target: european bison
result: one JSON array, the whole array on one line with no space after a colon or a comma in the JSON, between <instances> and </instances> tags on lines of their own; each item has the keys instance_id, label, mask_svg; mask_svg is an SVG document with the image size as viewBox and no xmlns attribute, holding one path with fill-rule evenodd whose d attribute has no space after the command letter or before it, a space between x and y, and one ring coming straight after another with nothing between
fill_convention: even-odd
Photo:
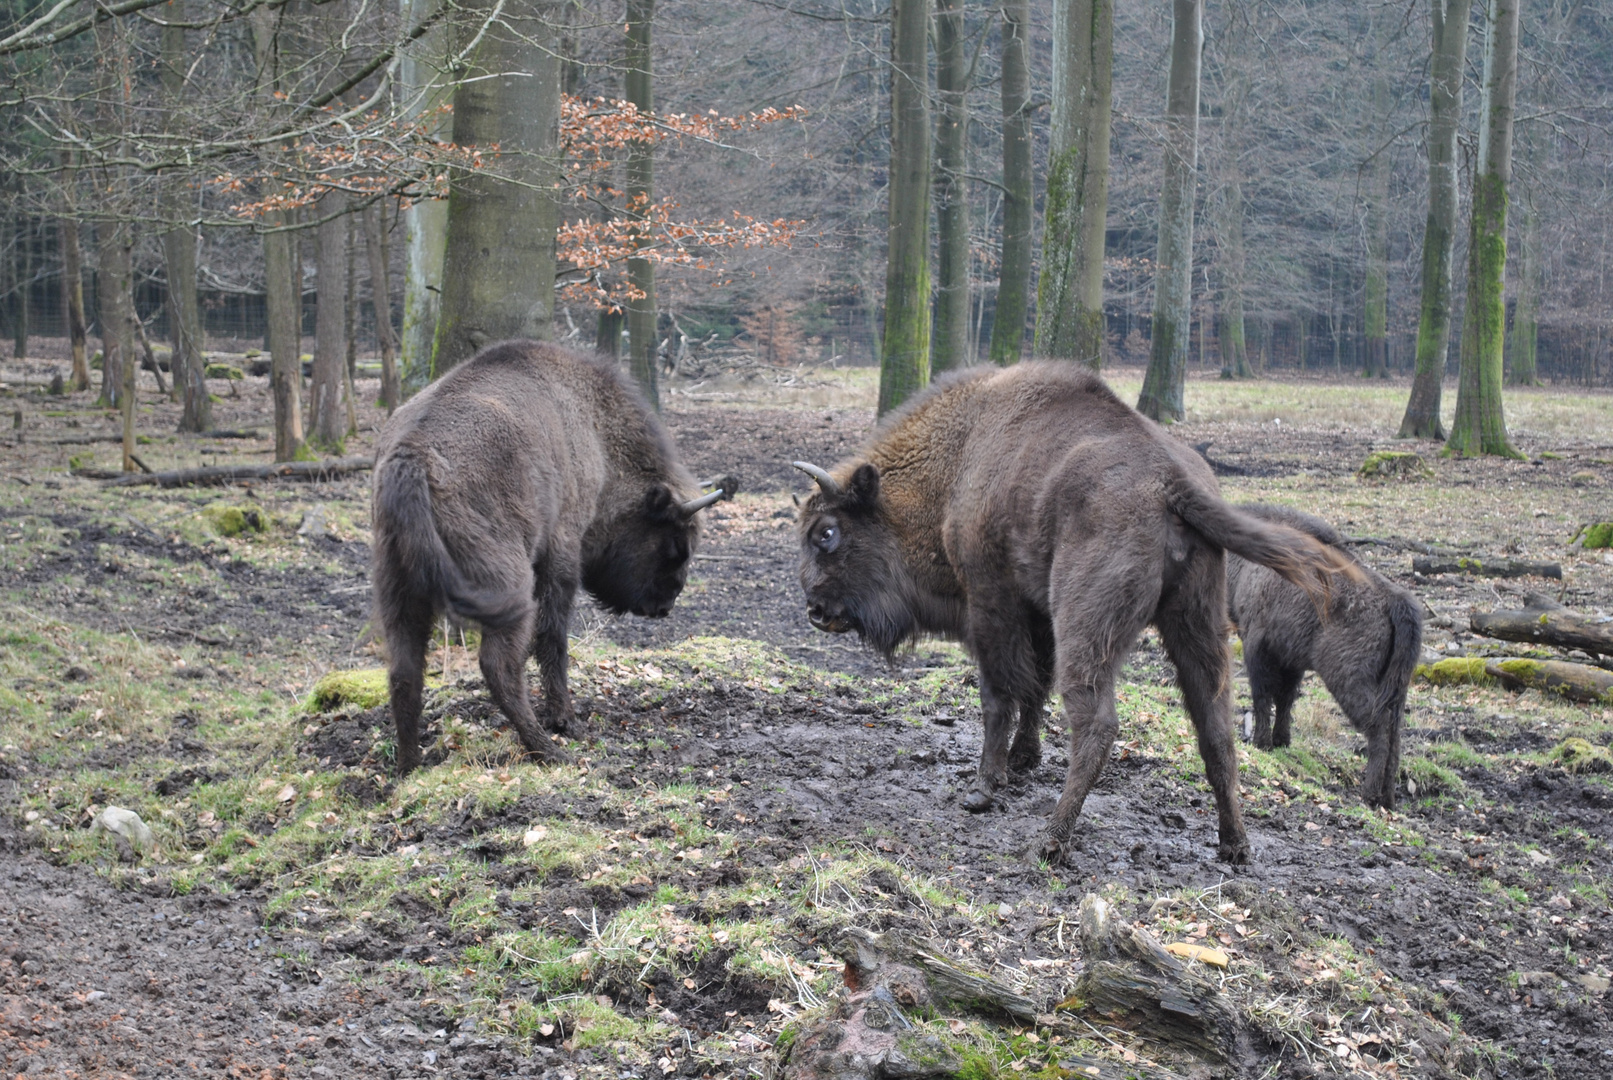
<instances>
[{"instance_id":1,"label":"european bison","mask_svg":"<svg viewBox=\"0 0 1613 1080\"><path fill-rule=\"evenodd\" d=\"M391 704L396 727L398 773L403 776L420 764L419 727L424 656L436 617L445 610L482 624L480 667L493 700L514 726L526 750L544 760L565 760L565 751L540 731L529 698L524 664L529 653L539 661L551 729L564 733L575 717L567 683L567 628L578 583L609 611L665 617L683 587L698 531L695 513L738 488L728 477L719 490L699 498L663 427L639 394L608 361L531 340L490 345L398 409L380 434L373 480L373 580L379 622L389 649Z\"/></svg>"},{"instance_id":2,"label":"european bison","mask_svg":"<svg viewBox=\"0 0 1613 1080\"><path fill-rule=\"evenodd\" d=\"M1421 653L1422 609L1416 597L1358 562L1360 578L1342 582L1334 591L1324 619L1303 592L1263 566L1252 564L1234 554L1227 563L1229 615L1241 635L1254 708L1254 741L1262 750L1291 744L1291 711L1306 670L1315 670L1355 728L1368 737L1368 763L1362 787L1362 798L1371 805L1392 809L1396 802L1403 712L1407 688ZM1239 508L1268 521L1303 531L1346 555L1343 539L1326 521L1283 507L1251 505Z\"/></svg>"},{"instance_id":3,"label":"european bison","mask_svg":"<svg viewBox=\"0 0 1613 1080\"><path fill-rule=\"evenodd\" d=\"M923 635L961 639L977 662L986 734L977 779L966 806L985 810L1010 769L1032 768L1040 762L1040 713L1050 686L1060 691L1070 732L1070 758L1063 791L1040 846L1043 855L1061 856L1118 731L1113 686L1121 663L1145 624L1155 624L1175 667L1218 807L1220 857L1245 862L1250 851L1237 795L1223 548L1235 550L1324 596L1336 571L1350 572L1351 561L1306 535L1237 510L1220 499L1213 473L1194 451L1121 402L1097 376L1069 364L1027 363L1006 369L972 370L937 384L885 421L862 453L829 471L797 462L819 485L799 512L802 581L812 625L829 632L855 631L884 654Z\"/></svg>"}]
</instances>

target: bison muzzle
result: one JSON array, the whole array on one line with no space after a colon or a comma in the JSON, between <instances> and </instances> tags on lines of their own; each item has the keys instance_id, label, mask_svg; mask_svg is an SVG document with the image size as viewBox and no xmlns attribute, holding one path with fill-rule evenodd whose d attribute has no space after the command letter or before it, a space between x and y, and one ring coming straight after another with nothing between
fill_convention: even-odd
<instances>
[{"instance_id":1,"label":"bison muzzle","mask_svg":"<svg viewBox=\"0 0 1613 1080\"><path fill-rule=\"evenodd\" d=\"M444 611L481 624L480 666L491 698L513 725L526 751L543 760L565 760L566 752L540 730L529 696L524 667L529 654L539 662L551 731L564 733L575 719L567 681L567 630L578 585L613 613L665 617L682 590L698 534L697 511L738 490L731 476L717 482L718 490L700 497L661 424L637 391L608 361L535 341L511 341L487 347L412 399L389 419L379 438L373 482L373 580L379 624L387 645L399 776L417 768L425 651L436 619Z\"/></svg>"},{"instance_id":2,"label":"bison muzzle","mask_svg":"<svg viewBox=\"0 0 1613 1080\"><path fill-rule=\"evenodd\" d=\"M1220 499L1213 473L1193 450L1121 402L1099 378L1070 364L1028 363L1005 369L976 370L938 383L885 421L861 454L829 470L797 462L818 484L799 511L800 576L812 625L832 633L853 631L885 654L923 636L961 640L977 662L985 732L977 779L966 806L985 810L1010 772L1039 765L1041 712L1050 688L1060 692L1070 737L1065 786L1038 850L1051 858L1066 855L1083 802L1096 781L1118 730L1114 685L1122 662L1145 625L1154 624L1174 665L1218 807L1220 857L1245 862L1250 851L1238 801L1226 601L1225 549L1274 569L1323 602L1335 574L1355 572L1349 559L1302 533L1239 511Z\"/></svg>"}]
</instances>

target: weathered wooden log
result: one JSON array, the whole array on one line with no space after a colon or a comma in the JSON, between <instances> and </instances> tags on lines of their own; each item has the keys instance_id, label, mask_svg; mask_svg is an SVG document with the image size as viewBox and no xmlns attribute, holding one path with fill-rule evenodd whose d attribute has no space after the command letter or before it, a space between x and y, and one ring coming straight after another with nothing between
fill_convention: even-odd
<instances>
[{"instance_id":1,"label":"weathered wooden log","mask_svg":"<svg viewBox=\"0 0 1613 1080\"><path fill-rule=\"evenodd\" d=\"M216 465L148 474L125 474L109 481L107 486L118 487L148 485L167 487L220 484L244 480L269 480L276 479L321 480L372 469L373 457L347 457L308 462L284 462L265 465Z\"/></svg>"},{"instance_id":2,"label":"weathered wooden log","mask_svg":"<svg viewBox=\"0 0 1613 1080\"><path fill-rule=\"evenodd\" d=\"M1562 567L1558 563L1471 556L1428 556L1414 558L1412 568L1417 574L1434 575L1463 573L1477 576L1511 578L1537 576L1562 579Z\"/></svg>"},{"instance_id":3,"label":"weathered wooden log","mask_svg":"<svg viewBox=\"0 0 1613 1080\"><path fill-rule=\"evenodd\" d=\"M1586 665L1560 661L1509 658L1489 660L1484 665L1485 673L1511 687L1531 688L1556 693L1576 701L1613 704L1613 672Z\"/></svg>"},{"instance_id":4,"label":"weathered wooden log","mask_svg":"<svg viewBox=\"0 0 1613 1080\"><path fill-rule=\"evenodd\" d=\"M1131 1021L1126 1025L1165 1051L1217 1066L1231 1059L1239 1036L1238 1016L1230 1001L1191 964L1185 964L1169 953L1152 936L1113 917L1109 904L1091 893L1081 901L1079 930L1085 966L1069 1005L1115 1020Z\"/></svg>"},{"instance_id":5,"label":"weathered wooden log","mask_svg":"<svg viewBox=\"0 0 1613 1080\"><path fill-rule=\"evenodd\" d=\"M1035 1003L1003 984L971 970L946 957L935 943L894 932L878 935L859 928L848 928L836 945L836 953L847 962L848 986L867 980L870 974L888 970L892 963L918 970L923 976L928 997L941 1011L971 1013L1034 1025L1038 1014Z\"/></svg>"},{"instance_id":6,"label":"weathered wooden log","mask_svg":"<svg viewBox=\"0 0 1613 1080\"><path fill-rule=\"evenodd\" d=\"M1589 616L1574 612L1541 595L1532 593L1527 597L1525 609L1471 614L1470 623L1473 632L1500 639L1541 644L1613 656L1613 618Z\"/></svg>"}]
</instances>

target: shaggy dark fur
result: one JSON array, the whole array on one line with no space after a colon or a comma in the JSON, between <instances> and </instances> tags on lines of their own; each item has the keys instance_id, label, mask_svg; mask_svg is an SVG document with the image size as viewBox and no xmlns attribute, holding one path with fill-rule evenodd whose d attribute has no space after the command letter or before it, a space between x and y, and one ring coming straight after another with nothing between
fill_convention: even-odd
<instances>
[{"instance_id":1,"label":"shaggy dark fur","mask_svg":"<svg viewBox=\"0 0 1613 1080\"><path fill-rule=\"evenodd\" d=\"M1240 633L1254 706L1254 740L1261 749L1290 745L1292 707L1307 669L1316 671L1354 727L1368 738L1368 761L1361 797L1370 805L1392 809L1397 796L1403 714L1407 689L1420 655L1422 631L1421 605L1415 596L1360 563L1360 578L1342 582L1332 596L1325 620L1303 592L1271 571L1233 555L1228 558L1229 614ZM1262 519L1303 531L1346 554L1341 536L1323 520L1288 508L1252 505L1239 508Z\"/></svg>"},{"instance_id":2,"label":"shaggy dark fur","mask_svg":"<svg viewBox=\"0 0 1613 1080\"><path fill-rule=\"evenodd\" d=\"M489 346L399 408L380 434L373 480L373 579L378 619L389 650L391 695L400 776L418 766L424 656L435 620L444 610L482 624L480 664L489 692L532 755L562 761L567 753L539 729L528 694L524 665L529 654L539 660L551 731L566 732L575 718L567 681L567 629L578 584L612 612L664 617L681 591L697 537L693 483L662 427L637 390L606 360L539 342L513 341Z\"/></svg>"},{"instance_id":3,"label":"shaggy dark fur","mask_svg":"<svg viewBox=\"0 0 1613 1080\"><path fill-rule=\"evenodd\" d=\"M1238 802L1223 549L1233 549L1300 582L1320 598L1351 561L1304 534L1239 511L1220 499L1212 471L1194 451L1120 401L1099 378L1072 364L1028 363L1005 369L977 369L940 382L884 422L862 454L837 465L800 509L801 579L813 625L832 632L856 631L884 653L925 634L962 640L978 663L986 737L970 808L985 809L1011 769L1040 763L1040 711L1051 687L1061 693L1071 737L1065 786L1041 847L1048 856L1061 856L1118 731L1113 688L1121 663L1144 626L1155 624L1173 661L1218 806L1221 858L1244 863L1250 852Z\"/></svg>"}]
</instances>

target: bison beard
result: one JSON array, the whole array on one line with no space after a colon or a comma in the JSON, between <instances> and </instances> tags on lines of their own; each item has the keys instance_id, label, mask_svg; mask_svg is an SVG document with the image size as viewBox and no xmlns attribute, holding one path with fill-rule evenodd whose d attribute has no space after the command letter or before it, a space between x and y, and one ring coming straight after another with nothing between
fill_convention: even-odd
<instances>
[{"instance_id":1,"label":"bison beard","mask_svg":"<svg viewBox=\"0 0 1613 1080\"><path fill-rule=\"evenodd\" d=\"M638 393L607 361L538 342L514 341L487 347L395 412L380 435L373 481L373 579L378 621L388 647L399 776L420 765L419 727L425 651L436 619L444 610L482 624L480 666L490 694L529 752L546 760L565 760L566 752L539 730L524 672L529 654L539 661L551 730L565 733L574 718L566 671L568 625L578 584L612 612L664 617L681 591L697 537L696 512L737 490L737 481L725 476L714 493L691 499L695 484L678 461L670 439Z\"/></svg>"},{"instance_id":2,"label":"bison beard","mask_svg":"<svg viewBox=\"0 0 1613 1080\"><path fill-rule=\"evenodd\" d=\"M1362 797L1369 805L1393 809L1397 794L1403 712L1407 690L1421 652L1422 616L1418 598L1363 565L1360 580L1343 582L1337 590L1324 620L1302 592L1267 569L1233 555L1228 560L1229 614L1244 642L1244 660L1254 705L1254 742L1262 749L1290 745L1291 711L1306 671L1315 669L1354 727L1368 738L1368 762L1362 784ZM1289 525L1341 551L1344 540L1331 526L1317 518L1287 508L1252 505L1240 508L1271 522Z\"/></svg>"},{"instance_id":3,"label":"bison beard","mask_svg":"<svg viewBox=\"0 0 1613 1080\"><path fill-rule=\"evenodd\" d=\"M976 784L965 805L985 810L1009 772L1040 764L1040 712L1051 688L1060 692L1070 735L1069 765L1062 794L1039 848L1048 857L1065 856L1084 800L1096 781L1118 730L1113 690L1119 667L1145 625L1155 625L1176 670L1217 804L1221 858L1241 864L1250 854L1238 800L1227 631L1225 549L1272 568L1323 603L1335 574L1358 575L1351 560L1302 533L1239 511L1220 499L1212 472L1196 453L1124 404L1097 377L1068 364L1026 363L1004 370L967 372L938 384L887 419L863 453L829 471L797 462L819 485L800 510L801 581L813 625L831 632L855 631L885 654L924 634L961 640L977 661L985 732Z\"/></svg>"}]
</instances>

